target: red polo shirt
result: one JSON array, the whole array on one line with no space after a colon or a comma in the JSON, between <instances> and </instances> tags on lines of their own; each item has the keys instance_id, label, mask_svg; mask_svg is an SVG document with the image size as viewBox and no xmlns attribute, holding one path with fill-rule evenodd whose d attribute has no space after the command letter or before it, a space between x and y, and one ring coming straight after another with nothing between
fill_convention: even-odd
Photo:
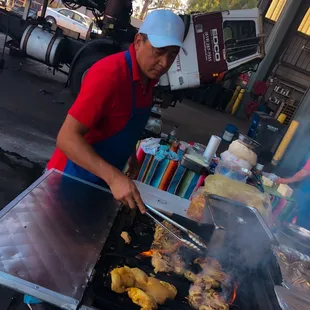
<instances>
[{"instance_id":1,"label":"red polo shirt","mask_svg":"<svg viewBox=\"0 0 310 310\"><path fill-rule=\"evenodd\" d=\"M104 58L97 62L90 68L83 81L80 92L74 103L68 113L90 130L85 136L85 139L91 144L101 141L115 134L123 129L127 123L131 115L132 109L132 81L129 69L125 59L125 52L121 52ZM131 45L129 50L132 61L133 77L136 85L136 108L149 107L152 103L152 90L158 81L152 81L146 91L141 82L140 74L133 45ZM63 171L66 165L67 158L57 147L48 164L48 169L54 168Z\"/></svg>"}]
</instances>

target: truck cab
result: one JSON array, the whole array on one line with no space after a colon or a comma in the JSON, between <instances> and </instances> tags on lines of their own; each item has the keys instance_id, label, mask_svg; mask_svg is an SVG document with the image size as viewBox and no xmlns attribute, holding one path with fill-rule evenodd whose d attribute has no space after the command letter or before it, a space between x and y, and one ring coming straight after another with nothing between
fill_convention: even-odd
<instances>
[{"instance_id":1,"label":"truck cab","mask_svg":"<svg viewBox=\"0 0 310 310\"><path fill-rule=\"evenodd\" d=\"M198 13L190 15L187 18L183 17L187 30L184 45L187 55L181 50L178 56L167 74L161 78L158 86L169 86L171 91L199 87L203 85L223 80L231 77L233 72L238 74L245 70L252 69L261 61L264 56L264 52L261 29L262 29L260 14L258 9L251 9L247 10L240 10L211 13Z\"/></svg>"}]
</instances>

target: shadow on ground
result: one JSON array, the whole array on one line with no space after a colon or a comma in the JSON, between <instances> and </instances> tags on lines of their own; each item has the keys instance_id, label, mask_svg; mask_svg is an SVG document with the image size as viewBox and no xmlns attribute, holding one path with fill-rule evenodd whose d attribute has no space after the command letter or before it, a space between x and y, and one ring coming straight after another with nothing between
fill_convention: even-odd
<instances>
[{"instance_id":1,"label":"shadow on ground","mask_svg":"<svg viewBox=\"0 0 310 310\"><path fill-rule=\"evenodd\" d=\"M0 206L1 210L4 207L30 185L42 174L43 168L42 166L18 155L14 153L6 152L0 149Z\"/></svg>"}]
</instances>

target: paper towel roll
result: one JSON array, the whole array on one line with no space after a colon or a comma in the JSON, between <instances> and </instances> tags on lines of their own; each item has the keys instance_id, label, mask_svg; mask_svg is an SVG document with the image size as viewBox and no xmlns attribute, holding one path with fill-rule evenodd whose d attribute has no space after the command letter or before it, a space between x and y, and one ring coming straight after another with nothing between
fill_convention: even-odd
<instances>
[{"instance_id":1,"label":"paper towel roll","mask_svg":"<svg viewBox=\"0 0 310 310\"><path fill-rule=\"evenodd\" d=\"M212 135L207 146L203 155L205 159L208 163L210 163L219 146L222 139L220 137L213 135Z\"/></svg>"}]
</instances>

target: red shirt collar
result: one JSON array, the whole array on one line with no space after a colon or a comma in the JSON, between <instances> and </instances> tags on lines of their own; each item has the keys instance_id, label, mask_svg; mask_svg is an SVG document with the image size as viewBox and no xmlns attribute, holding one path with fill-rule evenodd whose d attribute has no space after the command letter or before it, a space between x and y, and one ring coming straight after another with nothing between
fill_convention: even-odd
<instances>
[{"instance_id":1,"label":"red shirt collar","mask_svg":"<svg viewBox=\"0 0 310 310\"><path fill-rule=\"evenodd\" d=\"M129 48L129 52L132 60L133 80L136 81L140 81L141 79L139 67L136 58L136 53L134 48L134 44L131 44ZM158 80L150 80L150 86L153 87L158 83Z\"/></svg>"}]
</instances>

